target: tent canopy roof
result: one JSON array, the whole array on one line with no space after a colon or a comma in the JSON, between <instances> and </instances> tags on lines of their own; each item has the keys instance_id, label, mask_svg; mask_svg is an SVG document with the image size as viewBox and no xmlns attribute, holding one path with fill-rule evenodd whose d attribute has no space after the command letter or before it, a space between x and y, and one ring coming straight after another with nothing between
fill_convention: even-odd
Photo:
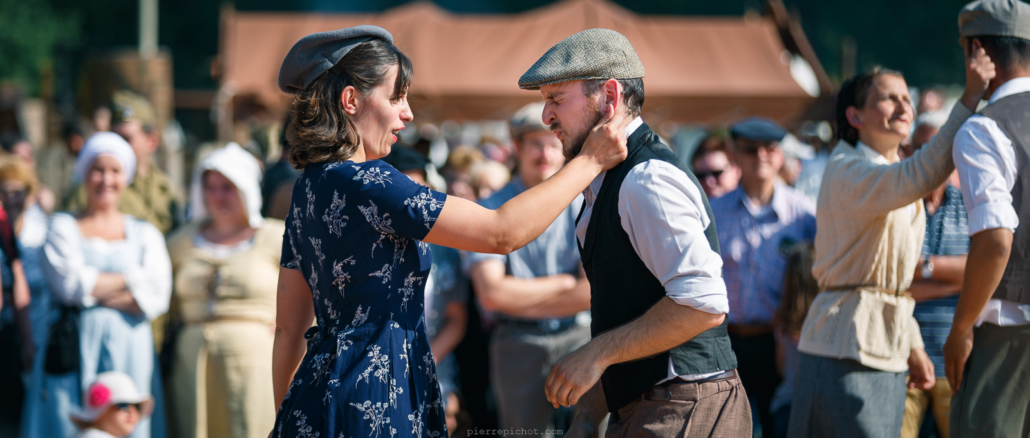
<instances>
[{"instance_id":1,"label":"tent canopy roof","mask_svg":"<svg viewBox=\"0 0 1030 438\"><path fill-rule=\"evenodd\" d=\"M573 33L593 27L613 28L626 36L634 46L646 70L644 113L655 119L688 122L720 122L754 114L784 119L802 110L813 99L792 79L784 46L774 21L758 17L735 18L643 16L602 0L567 0L516 15L453 15L428 2L418 1L377 14L334 14L229 12L223 15L221 55L222 83L238 95L253 95L267 107L283 108L289 97L276 88L279 65L294 43L307 34L364 24L374 24L390 30L398 47L410 57L416 70L409 98L417 117L471 119L504 118L524 103L540 100L540 92L519 90L517 80L549 47Z\"/></svg>"}]
</instances>

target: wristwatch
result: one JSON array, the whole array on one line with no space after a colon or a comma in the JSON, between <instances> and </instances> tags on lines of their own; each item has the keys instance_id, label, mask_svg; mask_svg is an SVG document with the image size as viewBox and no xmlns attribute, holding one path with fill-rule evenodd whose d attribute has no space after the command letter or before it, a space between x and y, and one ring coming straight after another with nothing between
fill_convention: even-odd
<instances>
[{"instance_id":1,"label":"wristwatch","mask_svg":"<svg viewBox=\"0 0 1030 438\"><path fill-rule=\"evenodd\" d=\"M923 261L924 262L921 268L921 276L927 280L931 279L934 271L934 265L929 257Z\"/></svg>"}]
</instances>

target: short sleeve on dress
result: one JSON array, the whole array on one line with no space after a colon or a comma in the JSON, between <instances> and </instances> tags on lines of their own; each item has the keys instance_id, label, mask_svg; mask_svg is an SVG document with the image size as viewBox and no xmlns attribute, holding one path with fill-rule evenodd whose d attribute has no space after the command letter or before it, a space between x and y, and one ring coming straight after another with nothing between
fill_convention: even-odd
<instances>
[{"instance_id":1,"label":"short sleeve on dress","mask_svg":"<svg viewBox=\"0 0 1030 438\"><path fill-rule=\"evenodd\" d=\"M300 237L294 235L294 230L299 230L301 225L299 216L300 212L296 206L292 201L286 219L285 217L286 224L290 224L293 228L286 226L283 236L282 243L282 250L280 258L280 266L284 268L300 270L301 257L299 252L299 248L295 245L295 239ZM296 190L299 185L295 184L294 188L293 199L297 199L297 195ZM299 183L302 178L298 178L297 182Z\"/></svg>"},{"instance_id":2,"label":"short sleeve on dress","mask_svg":"<svg viewBox=\"0 0 1030 438\"><path fill-rule=\"evenodd\" d=\"M388 164L380 160L353 165L353 181L360 185L361 199L357 206L363 216L373 228L382 234L417 240L423 240L435 223L444 205L447 196L415 182Z\"/></svg>"}]
</instances>

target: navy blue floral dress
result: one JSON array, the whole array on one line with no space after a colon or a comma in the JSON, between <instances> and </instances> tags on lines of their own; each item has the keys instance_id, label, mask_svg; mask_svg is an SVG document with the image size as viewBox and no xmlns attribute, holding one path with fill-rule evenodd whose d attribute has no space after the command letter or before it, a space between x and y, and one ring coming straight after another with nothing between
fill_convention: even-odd
<instances>
[{"instance_id":1,"label":"navy blue floral dress","mask_svg":"<svg viewBox=\"0 0 1030 438\"><path fill-rule=\"evenodd\" d=\"M301 271L311 289L317 325L307 333L310 345L276 417L275 435L282 438L331 438L415 436L443 437L447 435L438 380L424 325L424 289L433 258L428 244L421 241L433 226L447 196L417 184L385 162L377 160L362 163L332 162L308 165L294 187L281 258L282 267Z\"/></svg>"}]
</instances>

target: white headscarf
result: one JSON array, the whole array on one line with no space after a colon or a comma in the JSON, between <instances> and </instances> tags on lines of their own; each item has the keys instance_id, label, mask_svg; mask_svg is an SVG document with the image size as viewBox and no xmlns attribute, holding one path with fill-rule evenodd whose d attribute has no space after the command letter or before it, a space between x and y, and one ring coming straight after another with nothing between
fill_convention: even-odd
<instances>
[{"instance_id":1,"label":"white headscarf","mask_svg":"<svg viewBox=\"0 0 1030 438\"><path fill-rule=\"evenodd\" d=\"M110 156L115 158L119 161L126 179L126 187L132 183L136 169L136 159L135 154L129 143L120 136L112 132L98 132L88 138L77 158L73 168L75 181L84 182L91 166L95 160L101 156Z\"/></svg>"},{"instance_id":2,"label":"white headscarf","mask_svg":"<svg viewBox=\"0 0 1030 438\"><path fill-rule=\"evenodd\" d=\"M235 185L246 210L250 227L257 229L263 224L263 218L261 214L262 200L260 185L262 174L260 165L256 158L236 143L229 143L225 147L215 150L199 163L193 174L190 192L190 221L203 221L208 217L203 197L203 174L207 171L214 171L223 175Z\"/></svg>"}]
</instances>

